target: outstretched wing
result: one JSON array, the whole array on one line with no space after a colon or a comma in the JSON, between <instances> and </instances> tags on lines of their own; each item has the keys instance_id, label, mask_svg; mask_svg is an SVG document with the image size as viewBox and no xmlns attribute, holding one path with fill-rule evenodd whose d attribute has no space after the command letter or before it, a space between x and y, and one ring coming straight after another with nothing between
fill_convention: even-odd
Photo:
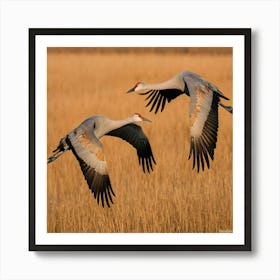
<instances>
[{"instance_id":1,"label":"outstretched wing","mask_svg":"<svg viewBox=\"0 0 280 280\"><path fill-rule=\"evenodd\" d=\"M110 131L107 135L113 136L121 138L129 143L134 147L136 148L138 157L139 164L141 164L144 172L144 174L146 169L149 173L153 168L153 163L156 164L148 138L146 136L143 131L141 127L135 124L127 124L117 129Z\"/></svg>"},{"instance_id":2,"label":"outstretched wing","mask_svg":"<svg viewBox=\"0 0 280 280\"><path fill-rule=\"evenodd\" d=\"M219 96L208 87L200 85L196 85L194 93L190 94L191 101L190 104L190 134L191 140L190 147L189 160L193 155L193 168L197 165L197 173L200 169L200 163L203 171L204 169L204 163L206 162L208 168L210 168L209 157L213 160L214 158L214 151L216 147L218 127L218 105L220 100Z\"/></svg>"},{"instance_id":3,"label":"outstretched wing","mask_svg":"<svg viewBox=\"0 0 280 280\"><path fill-rule=\"evenodd\" d=\"M97 204L101 200L102 205L104 208L104 202L106 201L107 206L110 207L110 203L113 203L112 195L115 195L112 189L109 176L108 175L107 164L104 155L102 145L96 137L93 132L83 131L78 133L74 131L67 136L67 142L70 148L75 156L79 162L80 166L88 185L90 189L94 194L94 198L97 199Z\"/></svg>"},{"instance_id":4,"label":"outstretched wing","mask_svg":"<svg viewBox=\"0 0 280 280\"><path fill-rule=\"evenodd\" d=\"M174 99L180 95L184 93L184 92L178 89L174 88L175 89L170 89L152 90L154 89L147 91L149 92L141 93L139 94L142 95L149 95L144 99L149 101L148 102L146 105L147 108L150 104L151 105L150 112L154 110L152 109L155 109L155 115L158 111L160 107L162 112L166 104L166 100L169 103Z\"/></svg>"}]
</instances>

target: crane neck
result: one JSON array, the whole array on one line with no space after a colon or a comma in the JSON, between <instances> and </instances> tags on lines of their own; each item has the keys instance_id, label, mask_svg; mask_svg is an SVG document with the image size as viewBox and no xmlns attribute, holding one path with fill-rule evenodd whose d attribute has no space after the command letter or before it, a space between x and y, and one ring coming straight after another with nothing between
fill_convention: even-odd
<instances>
[{"instance_id":1,"label":"crane neck","mask_svg":"<svg viewBox=\"0 0 280 280\"><path fill-rule=\"evenodd\" d=\"M104 132L104 135L109 132L113 130L117 129L128 124L133 123L135 122L133 118L134 117L130 117L125 119L119 120L109 120L108 118L107 123L107 127L108 127L107 131Z\"/></svg>"},{"instance_id":2,"label":"crane neck","mask_svg":"<svg viewBox=\"0 0 280 280\"><path fill-rule=\"evenodd\" d=\"M114 121L116 128L114 129L119 128L123 126L134 122L133 116L132 116L130 117L129 117L125 119L120 120L116 120Z\"/></svg>"},{"instance_id":3,"label":"crane neck","mask_svg":"<svg viewBox=\"0 0 280 280\"><path fill-rule=\"evenodd\" d=\"M143 85L142 89L145 90L153 89L154 90L171 89L177 89L183 91L185 90L183 80L178 77L174 77L171 79L160 83L154 84L143 84Z\"/></svg>"}]
</instances>

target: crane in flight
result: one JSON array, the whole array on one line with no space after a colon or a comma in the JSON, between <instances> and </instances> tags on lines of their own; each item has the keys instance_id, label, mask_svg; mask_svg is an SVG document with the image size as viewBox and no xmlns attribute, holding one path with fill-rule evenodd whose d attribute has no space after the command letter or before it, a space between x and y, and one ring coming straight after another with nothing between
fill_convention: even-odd
<instances>
[{"instance_id":1,"label":"crane in flight","mask_svg":"<svg viewBox=\"0 0 280 280\"><path fill-rule=\"evenodd\" d=\"M84 176L90 189L94 194L94 198L97 199L97 204L101 200L102 206L104 207L105 200L108 207L110 207L110 203L113 203L112 196L115 196L114 192L111 185L106 162L103 150L103 146L99 140L102 137L107 135L121 138L131 144L137 151L139 165L141 164L144 172L149 172L153 170L153 164L156 164L149 141L142 129L136 122L146 121L151 122L150 120L137 113L128 118L121 120L112 120L104 116L98 115L93 116L85 120L76 128L60 140L59 144L48 159L48 164L54 161L67 151L71 150L78 161Z\"/></svg>"},{"instance_id":2,"label":"crane in flight","mask_svg":"<svg viewBox=\"0 0 280 280\"><path fill-rule=\"evenodd\" d=\"M134 87L130 89L127 93L136 92L141 91L140 95L147 95L146 99L148 102L146 107L150 106L150 112L154 110L155 114L160 110L161 112L165 109L166 101L169 103L174 99L180 95L185 94L190 97L190 108L189 112L190 124L190 150L188 158L189 160L193 156L193 168L197 167L197 172L199 172L201 164L201 167L204 171L205 161L208 168L210 168L209 155L212 160L214 160L214 151L216 147L219 122L218 117L218 107L220 106L232 114L234 109L230 106L227 106L221 103L221 99L229 100L217 87L200 76L195 73L188 71L182 71L170 79L164 82L156 84L149 84L141 82L137 82Z\"/></svg>"}]
</instances>

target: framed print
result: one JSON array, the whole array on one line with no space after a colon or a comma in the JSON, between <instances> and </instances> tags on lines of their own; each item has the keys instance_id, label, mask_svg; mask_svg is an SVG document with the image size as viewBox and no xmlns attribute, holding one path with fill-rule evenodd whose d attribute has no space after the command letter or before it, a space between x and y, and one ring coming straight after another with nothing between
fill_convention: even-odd
<instances>
[{"instance_id":1,"label":"framed print","mask_svg":"<svg viewBox=\"0 0 280 280\"><path fill-rule=\"evenodd\" d=\"M251 29L29 29L29 36L29 116L30 150L29 167L30 173L29 198L29 249L33 251L86 250L99 251L103 250L220 251L251 251L251 50Z\"/></svg>"}]
</instances>

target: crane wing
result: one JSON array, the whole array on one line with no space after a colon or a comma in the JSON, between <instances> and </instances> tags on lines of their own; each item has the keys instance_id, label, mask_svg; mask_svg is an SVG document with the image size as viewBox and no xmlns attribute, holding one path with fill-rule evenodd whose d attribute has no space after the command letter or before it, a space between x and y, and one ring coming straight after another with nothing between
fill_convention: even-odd
<instances>
[{"instance_id":1,"label":"crane wing","mask_svg":"<svg viewBox=\"0 0 280 280\"><path fill-rule=\"evenodd\" d=\"M143 131L141 127L137 125L132 123L133 124L128 124L121 127L117 129L111 131L106 134L112 136L113 136L121 138L129 143L135 148L136 148L138 157L139 164L141 164L144 172L144 174L146 169L149 173L153 168L153 163L156 164L148 138L146 136Z\"/></svg>"},{"instance_id":2,"label":"crane wing","mask_svg":"<svg viewBox=\"0 0 280 280\"><path fill-rule=\"evenodd\" d=\"M190 134L191 140L190 147L189 160L193 155L193 169L197 164L197 172L199 172L201 163L202 170L204 170L204 161L206 162L208 169L210 166L208 155L213 161L214 157L214 151L216 147L218 127L218 106L220 99L218 95L209 88L201 85L196 85L194 94L190 94L191 101L190 104Z\"/></svg>"},{"instance_id":3,"label":"crane wing","mask_svg":"<svg viewBox=\"0 0 280 280\"><path fill-rule=\"evenodd\" d=\"M178 89L174 88L172 89L162 89L158 90L154 89L150 90L149 91L144 93L140 93L140 95L149 95L144 99L147 100L148 100L148 102L146 106L147 108L150 104L151 105L150 112L154 110L152 109L155 109L155 115L158 111L160 107L162 112L166 104L166 100L169 103L174 99L180 95L184 93L184 92Z\"/></svg>"},{"instance_id":4,"label":"crane wing","mask_svg":"<svg viewBox=\"0 0 280 280\"><path fill-rule=\"evenodd\" d=\"M85 178L90 189L94 194L94 198L97 199L97 204L101 200L102 205L104 208L104 201L106 201L107 206L110 207L110 202L113 204L112 195L115 195L112 189L109 176L108 175L107 164L104 155L102 145L96 137L93 132L85 131L80 132L72 131L67 137L67 142L70 148L75 156L79 162L82 171Z\"/></svg>"}]
</instances>

